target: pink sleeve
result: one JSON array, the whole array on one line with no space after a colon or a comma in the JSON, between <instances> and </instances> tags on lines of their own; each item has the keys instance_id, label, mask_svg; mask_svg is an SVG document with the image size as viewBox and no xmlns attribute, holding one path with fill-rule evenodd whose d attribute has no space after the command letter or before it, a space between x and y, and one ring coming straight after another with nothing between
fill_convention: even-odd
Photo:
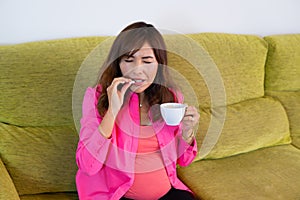
<instances>
[{"instance_id":1,"label":"pink sleeve","mask_svg":"<svg viewBox=\"0 0 300 200\"><path fill-rule=\"evenodd\" d=\"M105 162L108 151L111 141L111 139L108 139L102 136L98 129L98 127L102 119L99 114L97 108L97 104L98 100L97 97L96 88L88 88L85 93L83 102L82 107L82 113L80 135L76 155L76 161L79 169L88 174L92 175L98 172L102 167L104 162Z\"/></svg>"},{"instance_id":2,"label":"pink sleeve","mask_svg":"<svg viewBox=\"0 0 300 200\"><path fill-rule=\"evenodd\" d=\"M178 148L178 152L180 156L177 160L177 163L181 166L186 166L188 165L193 161L197 154L197 143L195 139L193 140L191 145L186 142L182 137L182 134L178 134L178 139L179 143Z\"/></svg>"},{"instance_id":3,"label":"pink sleeve","mask_svg":"<svg viewBox=\"0 0 300 200\"><path fill-rule=\"evenodd\" d=\"M178 155L180 155L178 159L177 158L177 163L181 166L186 166L190 164L193 161L197 154L197 144L196 139L193 140L191 145L186 142L182 137L181 129L181 125L178 130L179 135L178 133L177 135L178 139ZM177 98L179 103L183 103L184 101L184 97L182 93L178 91L177 92L173 91L173 94L176 95Z\"/></svg>"}]
</instances>

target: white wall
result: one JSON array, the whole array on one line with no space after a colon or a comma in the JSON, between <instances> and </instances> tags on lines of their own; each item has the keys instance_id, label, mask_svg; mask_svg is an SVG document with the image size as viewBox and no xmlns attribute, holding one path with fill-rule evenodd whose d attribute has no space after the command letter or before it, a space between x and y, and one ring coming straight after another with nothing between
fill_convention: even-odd
<instances>
[{"instance_id":1,"label":"white wall","mask_svg":"<svg viewBox=\"0 0 300 200\"><path fill-rule=\"evenodd\" d=\"M134 0L121 1L113 0L16 0L0 0L0 44L10 44L49 39L101 35L115 35L128 24L134 21L143 20L152 23L158 28L171 30L182 33L209 32L218 32L235 33L254 34L262 36L273 34L294 33L300 33L300 0L183 0L154 0L150 1Z\"/></svg>"}]
</instances>

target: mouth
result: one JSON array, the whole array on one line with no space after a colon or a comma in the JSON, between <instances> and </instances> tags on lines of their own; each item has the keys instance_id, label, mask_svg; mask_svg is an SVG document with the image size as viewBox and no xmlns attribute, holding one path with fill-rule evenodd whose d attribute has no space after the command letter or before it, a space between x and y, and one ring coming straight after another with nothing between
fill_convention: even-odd
<instances>
[{"instance_id":1,"label":"mouth","mask_svg":"<svg viewBox=\"0 0 300 200\"><path fill-rule=\"evenodd\" d=\"M145 81L146 80L140 79L132 79L133 84L136 85L142 85Z\"/></svg>"},{"instance_id":2,"label":"mouth","mask_svg":"<svg viewBox=\"0 0 300 200\"><path fill-rule=\"evenodd\" d=\"M140 83L145 81L146 80L136 79L132 81L136 82L134 83Z\"/></svg>"}]
</instances>

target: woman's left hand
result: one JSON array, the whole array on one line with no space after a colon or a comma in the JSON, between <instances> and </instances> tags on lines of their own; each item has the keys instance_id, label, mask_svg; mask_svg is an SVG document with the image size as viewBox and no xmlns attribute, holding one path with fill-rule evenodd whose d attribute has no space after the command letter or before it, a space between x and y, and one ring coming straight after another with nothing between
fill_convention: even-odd
<instances>
[{"instance_id":1,"label":"woman's left hand","mask_svg":"<svg viewBox=\"0 0 300 200\"><path fill-rule=\"evenodd\" d=\"M190 144L193 140L194 136L195 136L194 131L195 126L198 124L200 117L200 115L197 110L194 106L188 106L186 109L184 117L182 121L182 136L185 141Z\"/></svg>"}]
</instances>

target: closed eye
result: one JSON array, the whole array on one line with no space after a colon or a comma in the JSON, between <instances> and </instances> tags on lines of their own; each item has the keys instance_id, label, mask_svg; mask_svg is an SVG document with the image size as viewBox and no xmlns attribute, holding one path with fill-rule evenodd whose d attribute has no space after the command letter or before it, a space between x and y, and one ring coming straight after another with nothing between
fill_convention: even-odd
<instances>
[{"instance_id":1,"label":"closed eye","mask_svg":"<svg viewBox=\"0 0 300 200\"><path fill-rule=\"evenodd\" d=\"M134 61L131 59L125 59L124 61L128 63L130 63Z\"/></svg>"},{"instance_id":2,"label":"closed eye","mask_svg":"<svg viewBox=\"0 0 300 200\"><path fill-rule=\"evenodd\" d=\"M151 56L146 56L142 57L144 63L147 64L151 64L152 63L154 58Z\"/></svg>"}]
</instances>

